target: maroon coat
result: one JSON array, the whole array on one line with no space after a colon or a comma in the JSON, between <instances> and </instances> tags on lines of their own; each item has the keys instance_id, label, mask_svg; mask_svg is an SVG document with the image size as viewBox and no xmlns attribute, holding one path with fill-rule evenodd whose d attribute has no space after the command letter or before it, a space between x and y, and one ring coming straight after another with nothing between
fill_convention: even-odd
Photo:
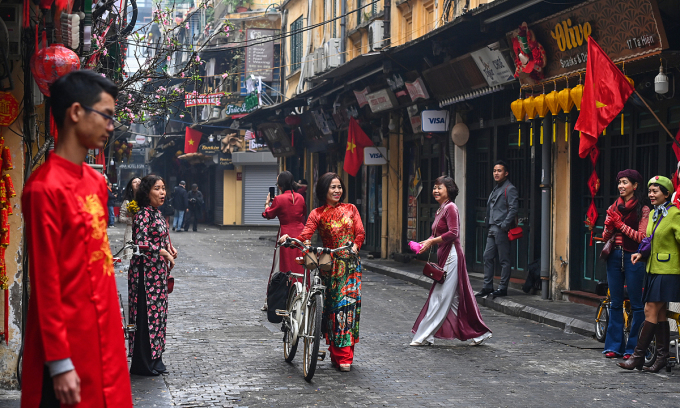
<instances>
[{"instance_id":1,"label":"maroon coat","mask_svg":"<svg viewBox=\"0 0 680 408\"><path fill-rule=\"evenodd\" d=\"M265 219L271 219L278 217L280 224L280 228L277 235L277 239L284 234L286 234L292 237L297 237L302 232L304 225L304 220L306 213L306 206L304 198L299 194L289 190L277 196L273 199L270 207L266 208L262 215ZM301 274L304 272L303 267L295 262L295 258L302 255L298 248L290 248L278 247L279 253L279 271L286 272L290 271ZM275 268L274 263L270 275L270 280ZM276 252L273 258L276 259Z\"/></svg>"},{"instance_id":2,"label":"maroon coat","mask_svg":"<svg viewBox=\"0 0 680 408\"><path fill-rule=\"evenodd\" d=\"M437 253L437 263L443 269L451 250L455 250L457 254L458 278L458 284L457 289L459 297L458 314L457 317L450 309L444 322L441 327L435 334L435 338L446 339L458 339L463 341L480 336L490 331L483 321L469 279L464 255L460 243L460 220L457 206L451 202L446 202L432 224L432 237L441 237L443 241L439 246ZM415 333L427 312L430 301L429 296L415 323L412 331ZM430 294L438 283L434 282L431 289Z\"/></svg>"}]
</instances>

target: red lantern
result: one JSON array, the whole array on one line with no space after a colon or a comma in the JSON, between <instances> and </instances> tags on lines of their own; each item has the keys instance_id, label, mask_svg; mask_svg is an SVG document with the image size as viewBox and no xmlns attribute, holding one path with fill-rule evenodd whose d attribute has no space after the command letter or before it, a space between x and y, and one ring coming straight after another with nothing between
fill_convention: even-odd
<instances>
[{"instance_id":1,"label":"red lantern","mask_svg":"<svg viewBox=\"0 0 680 408\"><path fill-rule=\"evenodd\" d=\"M31 59L30 67L34 78L41 92L48 97L50 97L49 86L62 76L70 72L80 69L80 61L76 53L60 44L53 44L46 48L42 48L35 53ZM43 43L46 43L46 33L43 31Z\"/></svg>"}]
</instances>

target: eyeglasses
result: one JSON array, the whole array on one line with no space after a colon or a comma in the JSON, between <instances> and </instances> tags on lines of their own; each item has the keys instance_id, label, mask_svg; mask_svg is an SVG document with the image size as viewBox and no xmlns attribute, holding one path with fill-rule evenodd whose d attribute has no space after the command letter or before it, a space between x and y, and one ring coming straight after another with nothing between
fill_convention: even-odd
<instances>
[{"instance_id":1,"label":"eyeglasses","mask_svg":"<svg viewBox=\"0 0 680 408\"><path fill-rule=\"evenodd\" d=\"M108 119L107 127L109 125L113 125L114 123L114 117L99 111L87 106L81 105L85 110L96 113L100 115L106 119Z\"/></svg>"}]
</instances>

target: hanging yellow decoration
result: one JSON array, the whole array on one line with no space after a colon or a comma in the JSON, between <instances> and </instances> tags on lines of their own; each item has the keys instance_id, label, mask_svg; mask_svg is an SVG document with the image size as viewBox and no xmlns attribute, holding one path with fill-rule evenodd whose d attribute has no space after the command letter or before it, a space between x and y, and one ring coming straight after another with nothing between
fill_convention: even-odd
<instances>
[{"instance_id":1,"label":"hanging yellow decoration","mask_svg":"<svg viewBox=\"0 0 680 408\"><path fill-rule=\"evenodd\" d=\"M570 89L567 84L567 87L559 92L558 93L558 99L560 106L565 114L569 114L572 109L574 105L573 99L571 98ZM565 141L568 141L569 130L568 117L567 115L567 120L565 120Z\"/></svg>"},{"instance_id":2,"label":"hanging yellow decoration","mask_svg":"<svg viewBox=\"0 0 680 408\"><path fill-rule=\"evenodd\" d=\"M578 111L580 111L581 103L583 92L583 86L584 85L580 84L570 90L570 95Z\"/></svg>"},{"instance_id":3,"label":"hanging yellow decoration","mask_svg":"<svg viewBox=\"0 0 680 408\"><path fill-rule=\"evenodd\" d=\"M518 123L518 147L521 147L521 121L523 121L526 114L526 111L520 94L520 98L516 100L511 103L511 109Z\"/></svg>"},{"instance_id":4,"label":"hanging yellow decoration","mask_svg":"<svg viewBox=\"0 0 680 408\"><path fill-rule=\"evenodd\" d=\"M525 109L527 117L530 121L534 119L536 113L534 105L534 96L523 99L523 105ZM534 122L530 122L530 146L533 146L533 123Z\"/></svg>"},{"instance_id":5,"label":"hanging yellow decoration","mask_svg":"<svg viewBox=\"0 0 680 408\"><path fill-rule=\"evenodd\" d=\"M625 135L624 134L624 114L622 111L621 116L621 136Z\"/></svg>"},{"instance_id":6,"label":"hanging yellow decoration","mask_svg":"<svg viewBox=\"0 0 680 408\"><path fill-rule=\"evenodd\" d=\"M541 119L545 118L548 111L548 107L545 99L546 95L543 93L534 98L534 106L537 114ZM540 129L540 144L543 144L543 138L544 132L543 121L541 120L539 121Z\"/></svg>"},{"instance_id":7,"label":"hanging yellow decoration","mask_svg":"<svg viewBox=\"0 0 680 408\"><path fill-rule=\"evenodd\" d=\"M547 95L546 96L546 102L550 111L552 115L552 130L553 142L557 141L556 140L556 127L557 115L560 110L560 105L558 99L558 93L554 90Z\"/></svg>"}]
</instances>

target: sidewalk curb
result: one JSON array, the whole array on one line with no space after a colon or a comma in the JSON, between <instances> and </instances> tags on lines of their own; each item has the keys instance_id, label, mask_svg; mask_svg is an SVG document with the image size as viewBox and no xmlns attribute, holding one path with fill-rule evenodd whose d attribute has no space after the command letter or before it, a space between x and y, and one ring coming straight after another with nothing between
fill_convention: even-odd
<instances>
[{"instance_id":1,"label":"sidewalk curb","mask_svg":"<svg viewBox=\"0 0 680 408\"><path fill-rule=\"evenodd\" d=\"M521 304L513 301L507 298L501 298L493 299L490 297L476 298L478 304L508 315L523 318L551 326L556 327L568 332L572 332L589 337L593 337L595 333L595 327L594 323L550 312L534 307ZM430 289L433 281L423 276L408 272L362 260L362 266L368 271L380 274L411 283L426 289Z\"/></svg>"}]
</instances>

